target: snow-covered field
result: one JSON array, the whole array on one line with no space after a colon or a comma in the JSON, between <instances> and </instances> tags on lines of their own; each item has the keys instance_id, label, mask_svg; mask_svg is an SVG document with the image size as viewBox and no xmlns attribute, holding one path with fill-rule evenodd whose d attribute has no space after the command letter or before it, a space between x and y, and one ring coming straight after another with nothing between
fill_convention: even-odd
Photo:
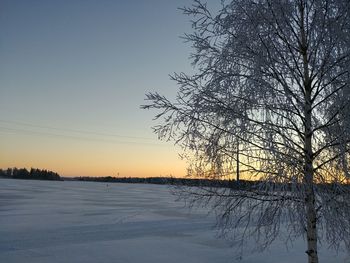
<instances>
[{"instance_id":1,"label":"snow-covered field","mask_svg":"<svg viewBox=\"0 0 350 263\"><path fill-rule=\"evenodd\" d=\"M223 240L217 239L213 227L215 223L214 217L206 216L206 211L195 210L190 211L179 202L175 202L167 186L132 184L112 184L88 182L74 182L70 181L58 182L0 179L0 262L8 263L15 262L37 263L46 262L52 263L67 262L101 263L105 262L118 263L138 262L165 263L207 263L241 262L246 263L282 263L307 262L304 243L302 239L287 251L283 244L276 244L262 254L249 254L244 256L242 260L237 261L234 250ZM320 262L335 263L350 263L350 259L345 252L334 253L323 247L320 252Z\"/></svg>"}]
</instances>

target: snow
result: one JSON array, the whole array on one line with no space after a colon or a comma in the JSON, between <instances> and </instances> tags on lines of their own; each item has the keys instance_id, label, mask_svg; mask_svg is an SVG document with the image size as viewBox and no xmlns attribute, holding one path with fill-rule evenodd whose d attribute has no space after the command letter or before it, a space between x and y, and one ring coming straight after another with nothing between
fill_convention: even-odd
<instances>
[{"instance_id":1,"label":"snow","mask_svg":"<svg viewBox=\"0 0 350 263\"><path fill-rule=\"evenodd\" d=\"M300 240L289 250L281 243L277 243L263 253L247 254L241 260L237 259L236 252L225 240L216 238L215 218L207 215L207 210L189 210L180 202L175 202L175 198L171 195L167 186L157 185L102 183L69 181L59 182L0 179L0 262L54 263L65 262L82 262L86 263L101 262L121 263L134 262L157 262L220 263L232 262L253 263L290 263L307 261L304 241ZM335 253L322 246L320 253L321 262L350 263L350 256L344 252Z\"/></svg>"}]
</instances>

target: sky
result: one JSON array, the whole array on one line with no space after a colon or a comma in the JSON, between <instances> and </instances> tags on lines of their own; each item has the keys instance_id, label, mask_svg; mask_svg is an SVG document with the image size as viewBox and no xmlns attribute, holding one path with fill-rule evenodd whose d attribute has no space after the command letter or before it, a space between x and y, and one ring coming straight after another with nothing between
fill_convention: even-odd
<instances>
[{"instance_id":1,"label":"sky","mask_svg":"<svg viewBox=\"0 0 350 263\"><path fill-rule=\"evenodd\" d=\"M160 142L150 128L158 122L152 120L156 112L139 109L144 102L146 92L156 91L171 98L175 96L178 87L168 76L175 72L189 72L193 70L190 64L189 56L191 51L189 44L184 42L179 36L191 31L190 19L177 8L191 5L191 0L46 0L0 0L0 164L0 168L15 167L37 168L53 170L63 176L137 176L141 177L156 176L185 176L187 163L179 158L180 149L171 142Z\"/></svg>"}]
</instances>

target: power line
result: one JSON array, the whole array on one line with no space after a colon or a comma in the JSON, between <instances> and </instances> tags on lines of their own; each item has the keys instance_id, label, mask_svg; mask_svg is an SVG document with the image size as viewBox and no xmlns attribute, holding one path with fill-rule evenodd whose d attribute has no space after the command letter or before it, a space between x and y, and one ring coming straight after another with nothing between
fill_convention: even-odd
<instances>
[{"instance_id":1,"label":"power line","mask_svg":"<svg viewBox=\"0 0 350 263\"><path fill-rule=\"evenodd\" d=\"M33 124L22 122L17 121L1 120L0 118L0 122L4 123L13 124L21 126L25 126L29 127L45 129L61 131L66 132L71 132L84 134L93 135L122 138L136 139L145 140L156 140L156 139L148 137L130 136L114 134L107 133L103 133L92 131L81 130L77 129L61 128L49 126Z\"/></svg>"},{"instance_id":2,"label":"power line","mask_svg":"<svg viewBox=\"0 0 350 263\"><path fill-rule=\"evenodd\" d=\"M82 137L71 135L60 134L37 131L26 130L13 128L4 127L0 127L0 132L4 133L5 132L15 134L21 134L38 136L57 137L83 141L93 141L109 143L124 144L146 145L152 146L163 147L167 147L166 145L153 143L144 142L126 141L115 140L107 139L96 138Z\"/></svg>"},{"instance_id":3,"label":"power line","mask_svg":"<svg viewBox=\"0 0 350 263\"><path fill-rule=\"evenodd\" d=\"M19 126L34 128L45 129L64 132L65 133L55 133L39 130L29 130L25 128L4 127L0 127L0 132L4 132L16 134L17 133L30 135L55 137L59 137L78 140L85 141L94 141L114 143L123 144L130 144L149 145L166 147L166 145L156 143L156 139L148 137L134 136L128 136L116 134L95 132L96 131L90 131L77 129L61 128L50 126L34 124L18 121L13 121L0 119L0 123L9 124L13 124ZM140 140L148 140L147 142L137 141L133 141L115 140L112 138L124 138ZM109 137L113 139L102 138L86 137L87 136L93 135ZM80 134L86 135L85 137L77 136ZM63 134L68 132L69 133L77 133L75 134ZM155 142L150 142L151 139Z\"/></svg>"}]
</instances>

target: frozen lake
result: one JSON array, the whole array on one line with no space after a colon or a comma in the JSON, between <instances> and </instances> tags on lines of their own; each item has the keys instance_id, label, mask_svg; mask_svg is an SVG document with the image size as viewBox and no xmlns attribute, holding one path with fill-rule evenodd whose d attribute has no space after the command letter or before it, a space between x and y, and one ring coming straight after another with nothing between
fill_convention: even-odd
<instances>
[{"instance_id":1,"label":"frozen lake","mask_svg":"<svg viewBox=\"0 0 350 263\"><path fill-rule=\"evenodd\" d=\"M206 211L190 211L179 202L175 202L167 186L157 185L127 184L63 181L65 182L47 181L35 181L0 179L0 262L20 262L35 263L48 262L52 263L65 262L104 263L102 262L121 263L135 262L170 263L180 262L217 263L239 262L246 263L275 263L307 262L304 243L302 239L287 251L284 245L278 243L262 254L247 255L237 262L234 250L224 240L215 238L215 218L206 216ZM320 252L320 261L330 263L350 263L350 259L345 252L335 253L322 248Z\"/></svg>"}]
</instances>

